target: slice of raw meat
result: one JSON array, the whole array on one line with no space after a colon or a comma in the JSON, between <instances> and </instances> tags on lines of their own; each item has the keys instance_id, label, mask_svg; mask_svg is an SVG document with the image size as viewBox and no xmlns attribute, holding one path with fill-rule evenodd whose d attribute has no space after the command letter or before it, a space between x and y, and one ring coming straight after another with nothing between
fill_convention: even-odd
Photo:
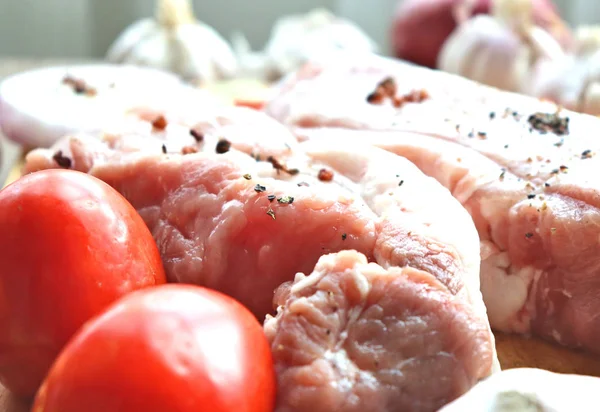
<instances>
[{"instance_id":1,"label":"slice of raw meat","mask_svg":"<svg viewBox=\"0 0 600 412\"><path fill-rule=\"evenodd\" d=\"M523 368L507 370L493 376L480 383L460 398L440 410L440 412L465 412L469 411L488 412L568 412L574 411L589 412L598 410L596 395L600 389L600 378L587 376L576 375L558 374L543 370Z\"/></svg>"},{"instance_id":2,"label":"slice of raw meat","mask_svg":"<svg viewBox=\"0 0 600 412\"><path fill-rule=\"evenodd\" d=\"M239 144L235 133L228 134L225 126L217 133L205 132L202 143L194 148L204 153L179 155L184 139L193 140L188 134L158 132L154 135L106 135L103 140L84 136L64 139L54 149L33 151L27 156L26 172L57 166L57 154L71 160L73 169L91 173L117 188L140 212L156 236L164 256L180 255L160 243L159 238L172 239L173 223L167 224L168 233L156 233L164 224L163 214L181 214L178 209L187 196L197 199L200 205L203 192L218 193L217 204L226 203L244 192L241 197L264 198L260 206L266 209L257 223L258 228L244 228L249 219L237 224L245 237L259 242L254 249L272 260L282 252L278 251L271 257L267 252L273 247L264 245L267 236L271 237L299 258L299 252L292 247L299 240L285 242L279 238L292 237L294 224L307 229L319 219L311 215L295 217L306 209L303 203L311 196L336 202L330 213L323 213L325 223L332 219L330 230L314 229L329 238L338 233L336 242L368 254L385 267L407 265L431 272L454 293L478 306L482 318L486 317L479 289L479 250L477 233L468 215L456 200L434 180L423 175L414 165L402 158L367 145L348 147L305 144L301 149L291 136L263 143L257 138L254 145L248 139ZM196 278L212 270L198 266L199 275L188 268L171 267L168 258L165 263L168 275L174 280L198 282ZM200 233L202 228L194 227L182 231L180 227L190 224L178 216L174 216L175 226L188 239L221 238L214 233ZM277 170L268 162L258 162L241 151L251 151L255 157L276 156L279 162L294 166L296 172L292 174ZM240 150L217 156L214 152L223 136L232 137L231 146ZM292 211L283 224L280 219L268 225L266 211L272 209L274 214L281 205L284 211ZM314 237L313 248L302 246L306 253L321 254L331 251L319 242L320 237L310 233ZM240 291L229 291L230 286L210 283L209 286L227 291L237 297L245 293L247 285L240 283ZM270 195L293 198L293 204L266 198ZM346 225L362 228L366 234L342 231ZM354 212L344 211L338 217L335 211L345 204L352 205ZM192 203L194 216L190 221L197 225L199 205ZM320 182L319 173L331 173L331 182ZM438 208L442 206L453 219L442 218ZM344 215L349 215L344 227L337 227ZM318 204L307 207L322 210L330 207ZM172 265L182 265L182 258L173 260ZM354 246L352 240L362 241L362 247ZM270 284L272 290L286 279ZM221 230L228 233L227 225L220 223ZM170 148L167 154L161 153L166 144ZM208 278L222 279L223 275L212 275ZM268 307L262 302L259 313ZM311 224L301 225L299 218ZM228 259L242 262L242 257ZM203 206L203 213L212 208ZM215 247L222 254L223 246ZM235 109L241 112L251 112L245 109ZM262 277L276 278L275 274ZM237 179L242 185L233 185ZM259 233L273 231L271 235ZM209 189L206 180L214 187Z\"/></svg>"},{"instance_id":3,"label":"slice of raw meat","mask_svg":"<svg viewBox=\"0 0 600 412\"><path fill-rule=\"evenodd\" d=\"M265 322L265 331L271 343L278 379L277 412L434 411L461 395L488 374L487 367L492 355L489 349L489 334L486 323L467 305L430 274L410 268L393 267L385 269L355 251L345 251L321 257L310 277L299 273L293 283L275 295L279 313Z\"/></svg>"},{"instance_id":4,"label":"slice of raw meat","mask_svg":"<svg viewBox=\"0 0 600 412\"><path fill-rule=\"evenodd\" d=\"M381 271L416 273L411 278L425 278L435 292L433 297L413 297L424 304L420 313L433 312L422 319L428 333L418 338L436 348L439 333L452 340L436 309L447 308L450 325L470 326L458 342L444 341L451 352L471 348L468 355L430 364L424 361L416 366L423 380L411 384L411 390L421 394L428 390L437 372L461 378L446 391L449 401L498 367L494 344L478 285L479 257L478 237L472 221L460 204L448 191L405 159L367 144L339 147L298 143L286 128L264 115L248 109L232 108L196 121L192 127L178 120L165 119L165 128L148 127L148 122L138 121L129 133L65 137L51 149L38 149L27 155L25 172L63 166L90 173L112 185L135 206L155 236L169 280L203 285L225 292L245 304L259 317L272 312L274 289L292 280L297 273L310 273L322 255L347 250L362 254L364 260L377 262ZM382 349L386 356L393 357L393 345ZM278 289L277 298L285 295L288 285ZM447 218L441 218L438 210L443 210ZM422 358L429 356L424 345ZM403 271L398 266L412 266Z\"/></svg>"},{"instance_id":5,"label":"slice of raw meat","mask_svg":"<svg viewBox=\"0 0 600 412\"><path fill-rule=\"evenodd\" d=\"M600 152L600 141L593 133L600 130L600 119L564 111L549 103L493 89L447 74L375 57L372 61L344 63L326 68L308 67L283 83L279 96L268 105L267 112L295 129L301 140L338 139L348 146L357 141L365 141L405 157L447 187L472 215L481 239L481 286L492 326L498 330L538 335L569 346L600 352L600 322L596 314L600 308L600 187L595 178L598 168L596 154Z\"/></svg>"}]
</instances>

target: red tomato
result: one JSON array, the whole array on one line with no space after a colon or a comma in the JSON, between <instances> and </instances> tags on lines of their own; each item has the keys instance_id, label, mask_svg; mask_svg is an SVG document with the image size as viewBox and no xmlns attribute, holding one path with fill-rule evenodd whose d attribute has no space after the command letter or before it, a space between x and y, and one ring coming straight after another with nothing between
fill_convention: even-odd
<instances>
[{"instance_id":1,"label":"red tomato","mask_svg":"<svg viewBox=\"0 0 600 412\"><path fill-rule=\"evenodd\" d=\"M166 279L157 247L148 229L133 207L110 186L87 174L68 170L48 170L26 175L0 192L0 382L19 396L33 396L59 352L76 331L90 318L100 313L110 304L128 292L145 287L164 283Z\"/></svg>"},{"instance_id":2,"label":"red tomato","mask_svg":"<svg viewBox=\"0 0 600 412\"><path fill-rule=\"evenodd\" d=\"M86 324L66 347L50 371L36 398L33 412L166 412L265 412L273 410L275 398L275 378L273 362L268 342L258 321L248 310L235 300L218 292L196 286L171 284L133 293L120 300L103 314Z\"/></svg>"}]
</instances>

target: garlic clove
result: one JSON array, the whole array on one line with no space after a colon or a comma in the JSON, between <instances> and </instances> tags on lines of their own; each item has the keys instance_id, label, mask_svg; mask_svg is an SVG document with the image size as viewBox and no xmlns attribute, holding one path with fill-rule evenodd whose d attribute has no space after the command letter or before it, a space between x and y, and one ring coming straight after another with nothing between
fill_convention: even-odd
<instances>
[{"instance_id":1,"label":"garlic clove","mask_svg":"<svg viewBox=\"0 0 600 412\"><path fill-rule=\"evenodd\" d=\"M110 48L106 57L109 62L133 64L157 68L175 73L188 81L196 83L204 83L234 77L237 71L237 59L230 46L213 28L194 19L191 0L157 0L155 18L142 20L133 24L122 32Z\"/></svg>"},{"instance_id":2,"label":"garlic clove","mask_svg":"<svg viewBox=\"0 0 600 412\"><path fill-rule=\"evenodd\" d=\"M492 17L487 15L478 15L466 21L451 34L444 44L439 56L438 66L441 70L466 77L487 85L516 92L520 87L522 70L522 62L527 56L518 37L511 31Z\"/></svg>"},{"instance_id":3,"label":"garlic clove","mask_svg":"<svg viewBox=\"0 0 600 412\"><path fill-rule=\"evenodd\" d=\"M235 76L238 68L238 62L229 44L211 27L202 23L198 23L180 26L176 34L178 40L184 56L189 65L182 73L186 73L186 77L192 78L197 77L199 73L210 73L202 80L209 81L215 81L221 79L227 79ZM210 54L206 54L206 44L211 44ZM197 42L199 38L204 39L204 43Z\"/></svg>"},{"instance_id":4,"label":"garlic clove","mask_svg":"<svg viewBox=\"0 0 600 412\"><path fill-rule=\"evenodd\" d=\"M588 55L593 53L600 49L600 26L596 25L592 25L590 26L582 26L578 27L575 33L575 53L581 56Z\"/></svg>"},{"instance_id":5,"label":"garlic clove","mask_svg":"<svg viewBox=\"0 0 600 412\"><path fill-rule=\"evenodd\" d=\"M289 73L298 69L307 62L321 62L333 59L340 53L372 53L378 50L376 43L365 34L358 26L351 22L337 17L328 10L320 8L311 11L305 14L290 15L280 18L273 26L270 37L262 53L251 53L241 37L236 38L236 49L244 73L255 73L262 68L263 72L260 77L274 81Z\"/></svg>"},{"instance_id":6,"label":"garlic clove","mask_svg":"<svg viewBox=\"0 0 600 412\"><path fill-rule=\"evenodd\" d=\"M108 51L106 57L107 60L115 63L123 63L135 47L156 32L158 28L158 24L152 19L143 19L128 27L123 32L111 46Z\"/></svg>"}]
</instances>

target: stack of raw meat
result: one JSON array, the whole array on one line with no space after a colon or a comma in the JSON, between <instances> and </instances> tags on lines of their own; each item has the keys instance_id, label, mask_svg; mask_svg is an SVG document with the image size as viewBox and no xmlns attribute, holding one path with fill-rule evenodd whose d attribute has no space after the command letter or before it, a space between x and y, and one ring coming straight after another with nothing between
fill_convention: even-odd
<instances>
[{"instance_id":1,"label":"stack of raw meat","mask_svg":"<svg viewBox=\"0 0 600 412\"><path fill-rule=\"evenodd\" d=\"M595 181L598 119L561 111L549 104L487 88L456 77L373 56L370 61L343 61L327 67L307 67L285 80L264 113L219 105L198 108L195 116L180 116L174 111L141 115L120 133L68 135L50 149L38 149L28 154L24 172L64 166L92 174L112 185L136 207L155 236L169 280L209 286L235 297L262 319L272 346L279 380L278 411L434 411L453 401L498 369L492 329L537 335L570 346L599 352L600 324L595 313L600 309L600 240L599 188ZM466 397L505 389L488 380ZM560 380L570 380L541 373L540 382ZM553 402L551 398L540 398L537 411Z\"/></svg>"}]
</instances>

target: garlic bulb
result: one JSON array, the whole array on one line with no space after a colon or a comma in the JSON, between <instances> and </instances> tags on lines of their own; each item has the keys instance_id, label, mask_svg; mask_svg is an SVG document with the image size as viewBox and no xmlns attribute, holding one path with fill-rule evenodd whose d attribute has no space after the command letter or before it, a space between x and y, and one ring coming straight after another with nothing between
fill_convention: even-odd
<instances>
[{"instance_id":1,"label":"garlic bulb","mask_svg":"<svg viewBox=\"0 0 600 412\"><path fill-rule=\"evenodd\" d=\"M246 77L257 77L270 81L277 80L286 74L296 70L309 61L323 63L341 53L350 52L354 54L377 52L377 45L358 26L351 22L336 16L326 9L315 9L304 15L293 15L284 17L277 21L272 30L270 38L263 52L252 52L244 36L240 33L234 33L233 44L240 63L240 70Z\"/></svg>"},{"instance_id":2,"label":"garlic bulb","mask_svg":"<svg viewBox=\"0 0 600 412\"><path fill-rule=\"evenodd\" d=\"M539 59L555 60L565 56L562 48L550 33L532 23L532 9L531 0L495 0L492 6L492 15L479 15L463 21L445 42L438 60L438 66L441 70L460 75L484 84L510 91L521 91L527 79L530 68ZM468 13L457 11L457 15L467 15Z\"/></svg>"},{"instance_id":3,"label":"garlic bulb","mask_svg":"<svg viewBox=\"0 0 600 412\"><path fill-rule=\"evenodd\" d=\"M211 27L196 20L193 14L191 0L157 0L155 19L147 18L134 23L122 32L110 48L106 57L108 61L115 63L126 63L153 67L169 71L179 75L186 80L196 82L211 82L222 79L233 77L237 69L237 61L229 44Z\"/></svg>"},{"instance_id":4,"label":"garlic bulb","mask_svg":"<svg viewBox=\"0 0 600 412\"><path fill-rule=\"evenodd\" d=\"M561 59L553 61L540 61L533 69L526 87L523 91L527 94L540 98L552 101L570 110L593 115L600 115L600 48L593 51L589 50L584 53L568 55Z\"/></svg>"},{"instance_id":5,"label":"garlic bulb","mask_svg":"<svg viewBox=\"0 0 600 412\"><path fill-rule=\"evenodd\" d=\"M600 26L579 26L575 32L575 53L578 55L585 55L593 53L600 49Z\"/></svg>"}]
</instances>

